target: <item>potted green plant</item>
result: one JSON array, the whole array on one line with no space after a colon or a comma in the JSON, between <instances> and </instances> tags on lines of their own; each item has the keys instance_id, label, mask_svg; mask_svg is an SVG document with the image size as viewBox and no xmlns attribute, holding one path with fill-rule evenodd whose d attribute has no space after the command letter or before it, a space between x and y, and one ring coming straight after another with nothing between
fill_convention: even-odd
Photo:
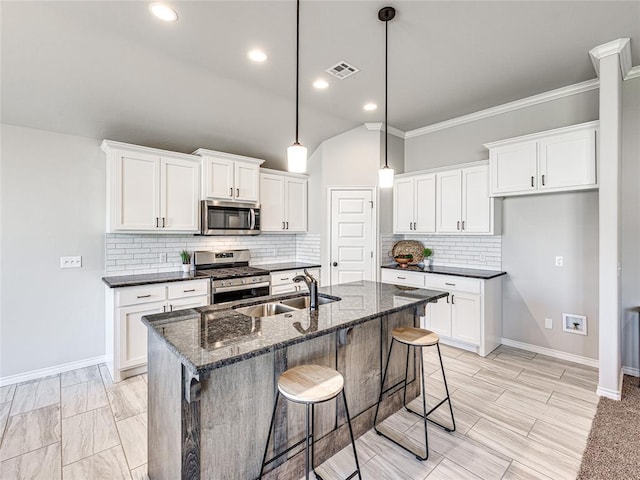
<instances>
[{"instance_id":1,"label":"potted green plant","mask_svg":"<svg viewBox=\"0 0 640 480\"><path fill-rule=\"evenodd\" d=\"M429 248L424 248L423 253L423 262L425 267L430 267L432 264L432 259L433 251Z\"/></svg>"},{"instance_id":2,"label":"potted green plant","mask_svg":"<svg viewBox=\"0 0 640 480\"><path fill-rule=\"evenodd\" d=\"M187 273L190 271L191 267L191 254L190 252L186 250L181 250L180 255L182 262L182 268L183 272Z\"/></svg>"}]
</instances>

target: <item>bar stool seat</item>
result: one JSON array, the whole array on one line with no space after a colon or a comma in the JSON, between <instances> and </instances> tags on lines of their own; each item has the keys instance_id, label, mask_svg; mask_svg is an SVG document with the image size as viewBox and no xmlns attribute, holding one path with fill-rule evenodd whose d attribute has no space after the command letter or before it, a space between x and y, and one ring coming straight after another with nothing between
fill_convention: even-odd
<instances>
[{"instance_id":1,"label":"bar stool seat","mask_svg":"<svg viewBox=\"0 0 640 480\"><path fill-rule=\"evenodd\" d=\"M361 479L360 469L351 422L344 389L344 378L339 372L329 367L318 365L300 365L286 371L278 378L276 397L262 462L259 479L263 479L264 467L304 443L305 461L305 479L309 480L311 470L315 475L316 479L322 480L322 478L315 470L314 448L315 442L315 405L331 400L342 394L346 418L353 451L356 469L348 476L346 480L352 479L356 476ZM305 437L267 461L269 442L273 433L279 399L281 395L290 401L305 405Z\"/></svg>"},{"instance_id":2,"label":"bar stool seat","mask_svg":"<svg viewBox=\"0 0 640 480\"><path fill-rule=\"evenodd\" d=\"M317 365L301 365L288 370L279 377L278 384L278 389L282 395L293 402L302 403L320 403L331 399L337 396L342 390L344 386L344 380L342 375L335 370L328 367Z\"/></svg>"},{"instance_id":3,"label":"bar stool seat","mask_svg":"<svg viewBox=\"0 0 640 480\"><path fill-rule=\"evenodd\" d=\"M393 338L401 343L414 346L431 346L437 344L439 341L439 336L435 333L425 329L410 327L400 327L393 330L392 333Z\"/></svg>"}]
</instances>

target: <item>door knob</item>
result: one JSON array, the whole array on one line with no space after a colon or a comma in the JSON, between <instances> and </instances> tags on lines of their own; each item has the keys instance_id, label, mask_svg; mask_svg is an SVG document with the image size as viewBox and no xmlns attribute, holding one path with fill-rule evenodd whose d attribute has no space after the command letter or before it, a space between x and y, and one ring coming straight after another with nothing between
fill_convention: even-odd
<instances>
[{"instance_id":1,"label":"door knob","mask_svg":"<svg viewBox=\"0 0 640 480\"><path fill-rule=\"evenodd\" d=\"M333 264L332 264L335 268L336 266L337 268L338 264L337 262L333 262Z\"/></svg>"}]
</instances>

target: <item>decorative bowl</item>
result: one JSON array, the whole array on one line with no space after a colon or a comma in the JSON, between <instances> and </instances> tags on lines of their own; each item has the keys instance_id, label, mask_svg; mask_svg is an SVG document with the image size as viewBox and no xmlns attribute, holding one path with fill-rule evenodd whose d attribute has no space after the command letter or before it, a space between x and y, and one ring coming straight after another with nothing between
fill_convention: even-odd
<instances>
[{"instance_id":1,"label":"decorative bowl","mask_svg":"<svg viewBox=\"0 0 640 480\"><path fill-rule=\"evenodd\" d=\"M398 256L394 257L395 262L399 264L401 268L407 268L408 264L412 262L413 261L413 257L409 255L405 255L401 256Z\"/></svg>"}]
</instances>

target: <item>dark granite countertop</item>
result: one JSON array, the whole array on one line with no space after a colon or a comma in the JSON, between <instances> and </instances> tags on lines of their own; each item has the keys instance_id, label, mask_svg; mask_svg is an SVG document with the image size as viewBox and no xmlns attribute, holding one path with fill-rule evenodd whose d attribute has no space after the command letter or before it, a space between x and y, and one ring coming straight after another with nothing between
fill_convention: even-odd
<instances>
[{"instance_id":1,"label":"dark granite countertop","mask_svg":"<svg viewBox=\"0 0 640 480\"><path fill-rule=\"evenodd\" d=\"M297 262L287 262L285 263L268 264L260 265L251 265L265 270L267 270L270 272L276 272L290 270L298 270L316 268L321 268L321 264L312 264Z\"/></svg>"},{"instance_id":2,"label":"dark granite countertop","mask_svg":"<svg viewBox=\"0 0 640 480\"><path fill-rule=\"evenodd\" d=\"M419 265L412 265L402 269L398 264L383 265L382 268L393 269L403 271L415 271L424 273L448 275L482 279L486 280L508 274L504 271L500 271L477 269L462 268L442 266L433 266L427 267Z\"/></svg>"},{"instance_id":3,"label":"dark granite countertop","mask_svg":"<svg viewBox=\"0 0 640 480\"><path fill-rule=\"evenodd\" d=\"M319 306L317 313L303 309L268 317L254 318L243 315L228 306L209 306L141 317L142 321L179 357L184 365L195 374L205 374L209 371L291 345L362 323L384 315L424 305L446 296L446 292L422 289L413 289L375 282L364 281L324 287L320 289L321 296L337 298L341 300ZM300 293L267 297L233 303L234 307L250 305L300 296Z\"/></svg>"},{"instance_id":4,"label":"dark granite countertop","mask_svg":"<svg viewBox=\"0 0 640 480\"><path fill-rule=\"evenodd\" d=\"M173 272L168 272L147 274L125 275L121 276L103 277L102 279L105 284L112 288L127 287L169 282L186 281L200 279L206 279L209 277L195 276L193 272L185 273L181 271L175 271Z\"/></svg>"}]
</instances>

